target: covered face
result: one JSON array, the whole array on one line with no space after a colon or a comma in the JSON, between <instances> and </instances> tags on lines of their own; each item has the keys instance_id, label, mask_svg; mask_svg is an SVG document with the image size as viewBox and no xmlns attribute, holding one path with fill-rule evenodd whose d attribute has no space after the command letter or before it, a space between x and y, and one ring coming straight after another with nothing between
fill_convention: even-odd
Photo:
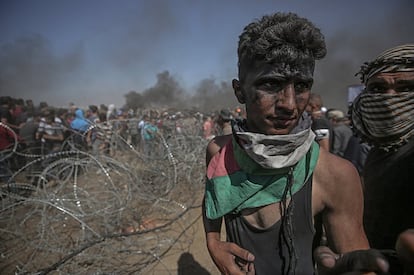
<instances>
[{"instance_id":1,"label":"covered face","mask_svg":"<svg viewBox=\"0 0 414 275\"><path fill-rule=\"evenodd\" d=\"M414 44L408 44L395 47L388 50L379 55L374 61L365 63L360 72L362 80L366 86L365 90L356 98L353 104L352 121L356 133L368 142L377 147L388 151L399 147L408 142L414 134Z\"/></svg>"}]
</instances>

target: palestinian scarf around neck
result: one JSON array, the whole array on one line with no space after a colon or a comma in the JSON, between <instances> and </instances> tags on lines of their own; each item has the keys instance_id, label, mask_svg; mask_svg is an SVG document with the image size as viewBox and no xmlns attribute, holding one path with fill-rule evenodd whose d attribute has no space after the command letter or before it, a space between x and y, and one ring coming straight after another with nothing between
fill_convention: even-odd
<instances>
[{"instance_id":1,"label":"palestinian scarf around neck","mask_svg":"<svg viewBox=\"0 0 414 275\"><path fill-rule=\"evenodd\" d=\"M293 195L301 189L311 177L318 161L319 153L319 146L314 142L305 156L301 158L297 164L293 166L280 169L265 169L250 158L235 140L234 135L229 143L224 146L220 152L214 156L207 168L205 191L205 205L207 218L212 219L216 219L230 213L239 213L242 209L259 207L273 203L276 203L288 198Z\"/></svg>"},{"instance_id":2,"label":"palestinian scarf around neck","mask_svg":"<svg viewBox=\"0 0 414 275\"><path fill-rule=\"evenodd\" d=\"M238 121L232 122L233 131L236 140L244 150L248 156L261 166L268 169L276 169L290 167L294 165L305 156L314 141L315 135L310 127L295 134L281 135L268 135L249 132L245 130L246 121Z\"/></svg>"}]
</instances>

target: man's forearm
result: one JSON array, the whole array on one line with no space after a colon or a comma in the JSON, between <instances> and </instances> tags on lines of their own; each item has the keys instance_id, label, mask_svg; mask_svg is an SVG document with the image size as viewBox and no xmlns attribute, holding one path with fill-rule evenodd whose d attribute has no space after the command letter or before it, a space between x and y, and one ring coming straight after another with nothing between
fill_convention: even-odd
<instances>
[{"instance_id":1,"label":"man's forearm","mask_svg":"<svg viewBox=\"0 0 414 275\"><path fill-rule=\"evenodd\" d=\"M222 223L222 218L212 220L207 218L205 209L204 200L203 201L202 208L203 222L204 228L206 235L209 233L214 233L212 232L218 233L219 236L220 234Z\"/></svg>"},{"instance_id":2,"label":"man's forearm","mask_svg":"<svg viewBox=\"0 0 414 275\"><path fill-rule=\"evenodd\" d=\"M206 242L207 248L210 255L217 266L220 270L220 266L217 262L216 256L215 255L219 246L216 245L220 243L221 236L221 232L222 218L213 220L207 218L205 209L204 200L203 201L202 207L203 223L205 232Z\"/></svg>"}]
</instances>

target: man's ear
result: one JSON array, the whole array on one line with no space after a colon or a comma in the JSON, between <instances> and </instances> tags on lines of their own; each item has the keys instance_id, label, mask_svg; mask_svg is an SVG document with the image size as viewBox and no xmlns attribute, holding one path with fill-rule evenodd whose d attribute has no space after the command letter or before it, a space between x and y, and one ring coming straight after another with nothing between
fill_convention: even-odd
<instances>
[{"instance_id":1,"label":"man's ear","mask_svg":"<svg viewBox=\"0 0 414 275\"><path fill-rule=\"evenodd\" d=\"M234 79L232 81L232 86L236 97L239 103L244 104L245 104L245 96L241 88L240 80Z\"/></svg>"}]
</instances>

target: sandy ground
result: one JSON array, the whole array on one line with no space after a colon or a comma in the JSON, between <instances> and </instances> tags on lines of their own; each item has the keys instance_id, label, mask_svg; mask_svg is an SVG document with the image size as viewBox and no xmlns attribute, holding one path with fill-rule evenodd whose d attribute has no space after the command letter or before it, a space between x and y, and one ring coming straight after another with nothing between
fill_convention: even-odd
<instances>
[{"instance_id":1,"label":"sandy ground","mask_svg":"<svg viewBox=\"0 0 414 275\"><path fill-rule=\"evenodd\" d=\"M201 207L193 209L187 215L194 217L194 222L188 232L192 237L188 246L183 247L182 243L178 242L172 248L162 259L162 260L143 273L146 274L157 274L161 275L166 274L195 275L221 274L218 270L211 259L206 247L206 244L204 231L201 214Z\"/></svg>"}]
</instances>

